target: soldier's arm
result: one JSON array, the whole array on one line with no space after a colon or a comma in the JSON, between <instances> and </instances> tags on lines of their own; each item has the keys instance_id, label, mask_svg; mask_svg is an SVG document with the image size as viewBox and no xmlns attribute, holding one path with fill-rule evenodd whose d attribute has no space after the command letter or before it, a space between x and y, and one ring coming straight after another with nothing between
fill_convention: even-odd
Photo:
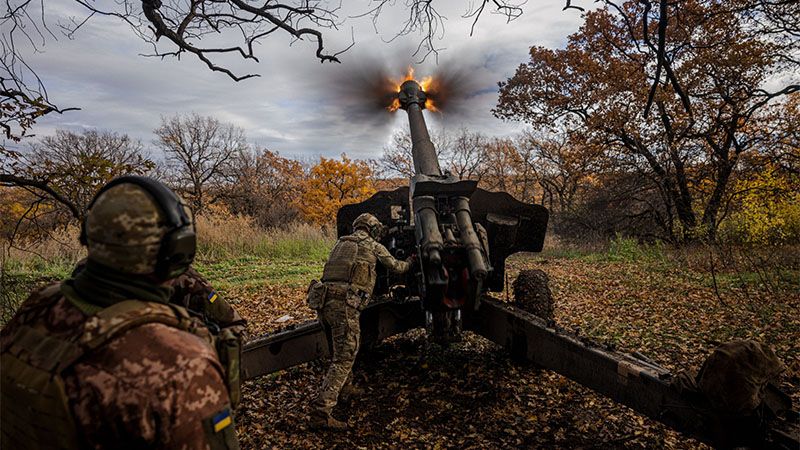
<instances>
[{"instance_id":1,"label":"soldier's arm","mask_svg":"<svg viewBox=\"0 0 800 450\"><path fill-rule=\"evenodd\" d=\"M376 243L375 248L375 253L378 260L388 271L399 274L405 273L409 270L410 266L409 262L398 260L393 257L385 247L381 243Z\"/></svg>"},{"instance_id":2,"label":"soldier's arm","mask_svg":"<svg viewBox=\"0 0 800 450\"><path fill-rule=\"evenodd\" d=\"M194 269L190 268L187 272L176 279L173 284L174 294L170 301L175 304L183 306L193 312L201 314L205 318L221 328L228 328L238 336L243 337L246 329L246 322L231 305L215 291L211 284Z\"/></svg>"},{"instance_id":3,"label":"soldier's arm","mask_svg":"<svg viewBox=\"0 0 800 450\"><path fill-rule=\"evenodd\" d=\"M168 443L163 448L203 449L207 445L213 450L230 450L239 448L235 430L233 411L220 368L216 363L207 360L194 370L194 376L190 377L187 383L177 386L178 392L173 412L174 417Z\"/></svg>"}]
</instances>

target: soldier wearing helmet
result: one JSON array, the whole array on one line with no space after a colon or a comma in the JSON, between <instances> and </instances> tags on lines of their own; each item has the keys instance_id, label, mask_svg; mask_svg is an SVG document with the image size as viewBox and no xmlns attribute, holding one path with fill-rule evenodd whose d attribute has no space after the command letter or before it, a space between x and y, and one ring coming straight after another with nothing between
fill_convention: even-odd
<instances>
[{"instance_id":1,"label":"soldier wearing helmet","mask_svg":"<svg viewBox=\"0 0 800 450\"><path fill-rule=\"evenodd\" d=\"M376 282L376 265L379 261L388 271L400 274L409 270L409 262L396 260L379 241L385 232L385 228L377 218L365 212L353 221L353 234L339 238L323 268L322 282L311 282L308 299L309 306L316 310L325 330L331 350L332 360L314 404L311 416L311 425L316 428L345 429L346 423L331 417L332 410L338 401L340 394L358 392L351 384L351 371L359 347L360 337L359 312L368 302Z\"/></svg>"},{"instance_id":2,"label":"soldier wearing helmet","mask_svg":"<svg viewBox=\"0 0 800 450\"><path fill-rule=\"evenodd\" d=\"M180 199L164 185L149 178L126 176L111 181L94 197L82 228L81 240L89 249L85 266L66 281L50 285L30 295L0 334L0 382L2 386L2 425L0 429L2 448L136 448L237 449L226 370L214 348L215 336L184 308L171 303L174 281L189 269L194 257L196 242L192 215Z\"/></svg>"}]
</instances>

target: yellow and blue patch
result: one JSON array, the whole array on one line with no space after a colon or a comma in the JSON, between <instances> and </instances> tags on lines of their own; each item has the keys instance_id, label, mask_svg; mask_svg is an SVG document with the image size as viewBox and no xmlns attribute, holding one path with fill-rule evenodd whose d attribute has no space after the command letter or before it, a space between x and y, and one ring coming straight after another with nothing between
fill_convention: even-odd
<instances>
[{"instance_id":1,"label":"yellow and blue patch","mask_svg":"<svg viewBox=\"0 0 800 450\"><path fill-rule=\"evenodd\" d=\"M208 300L210 303L214 303L218 297L217 293L216 291L212 291L208 296Z\"/></svg>"},{"instance_id":2,"label":"yellow and blue patch","mask_svg":"<svg viewBox=\"0 0 800 450\"><path fill-rule=\"evenodd\" d=\"M213 416L211 421L215 433L217 433L231 425L232 421L230 410L227 408Z\"/></svg>"}]
</instances>

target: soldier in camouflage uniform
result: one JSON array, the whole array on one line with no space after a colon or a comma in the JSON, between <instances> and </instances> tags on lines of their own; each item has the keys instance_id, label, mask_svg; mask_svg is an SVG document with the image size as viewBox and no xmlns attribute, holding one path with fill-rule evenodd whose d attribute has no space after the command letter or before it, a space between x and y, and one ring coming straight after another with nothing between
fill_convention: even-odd
<instances>
[{"instance_id":1,"label":"soldier in camouflage uniform","mask_svg":"<svg viewBox=\"0 0 800 450\"><path fill-rule=\"evenodd\" d=\"M216 339L205 324L190 315L185 308L169 303L175 297L174 280L187 270L194 256L194 229L189 211L171 191L153 180L136 177L124 177L111 183L92 201L81 238L88 246L88 262L69 280L52 284L30 295L0 334L0 380L2 391L0 435L3 448L129 448L238 449L225 368L215 350Z\"/></svg>"},{"instance_id":2,"label":"soldier in camouflage uniform","mask_svg":"<svg viewBox=\"0 0 800 450\"><path fill-rule=\"evenodd\" d=\"M318 316L324 327L332 353L332 360L319 393L314 402L311 423L314 428L345 429L347 424L333 418L330 413L336 404L344 386L349 385L352 367L358 351L360 339L359 312L368 302L376 282L376 263L380 262L389 271L400 274L409 270L409 262L396 260L378 241L384 232L384 226L372 214L362 214L353 221L353 234L339 238L324 267L322 282L312 283L309 289L309 306L318 311Z\"/></svg>"},{"instance_id":3,"label":"soldier in camouflage uniform","mask_svg":"<svg viewBox=\"0 0 800 450\"><path fill-rule=\"evenodd\" d=\"M243 343L247 339L246 328L246 322L231 305L215 291L210 283L195 269L190 267L186 272L170 281L172 293L169 299L169 303L185 308L190 315L206 324L213 338L217 353L225 371L227 385L231 400L231 404L234 409L238 406L241 397L240 384L240 362ZM86 268L87 258L78 262L72 273L74 277Z\"/></svg>"},{"instance_id":4,"label":"soldier in camouflage uniform","mask_svg":"<svg viewBox=\"0 0 800 450\"><path fill-rule=\"evenodd\" d=\"M247 321L242 318L229 302L222 298L208 281L194 268L190 267L187 271L171 281L173 292L168 302L183 307L191 314L204 322L214 334L218 334L222 330L228 329L242 341L247 340L246 327ZM72 273L74 277L86 268L87 259L83 259L77 263Z\"/></svg>"}]
</instances>

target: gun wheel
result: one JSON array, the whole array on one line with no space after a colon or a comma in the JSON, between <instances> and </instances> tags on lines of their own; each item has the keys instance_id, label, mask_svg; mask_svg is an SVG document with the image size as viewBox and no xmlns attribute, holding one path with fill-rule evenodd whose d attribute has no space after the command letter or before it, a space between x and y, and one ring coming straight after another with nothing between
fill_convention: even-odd
<instances>
[{"instance_id":1,"label":"gun wheel","mask_svg":"<svg viewBox=\"0 0 800 450\"><path fill-rule=\"evenodd\" d=\"M549 286L549 279L546 273L541 270L535 269L533 270L522 270L512 285L514 296L514 306L548 321L554 320L554 305L551 292Z\"/></svg>"}]
</instances>

